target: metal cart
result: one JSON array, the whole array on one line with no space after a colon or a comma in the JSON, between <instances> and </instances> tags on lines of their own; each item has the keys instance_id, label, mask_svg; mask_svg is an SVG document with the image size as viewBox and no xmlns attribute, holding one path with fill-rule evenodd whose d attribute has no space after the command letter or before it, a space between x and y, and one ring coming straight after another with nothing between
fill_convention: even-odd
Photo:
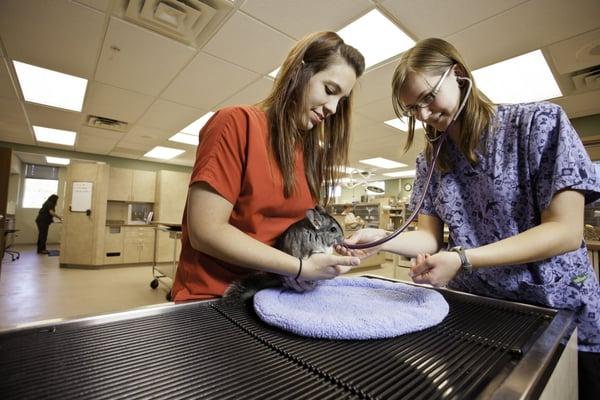
<instances>
[{"instance_id":1,"label":"metal cart","mask_svg":"<svg viewBox=\"0 0 600 400\"><path fill-rule=\"evenodd\" d=\"M150 283L151 289L156 289L161 283L167 288L166 300L171 302L171 294L172 282L174 278L178 263L177 250L177 242L182 238L181 225L173 224L158 224L155 228L154 254L153 258L152 271L153 279ZM157 250L159 241L158 238L160 231L164 232L168 232L170 239L173 239L173 260L170 264L170 266L159 265Z\"/></svg>"}]
</instances>

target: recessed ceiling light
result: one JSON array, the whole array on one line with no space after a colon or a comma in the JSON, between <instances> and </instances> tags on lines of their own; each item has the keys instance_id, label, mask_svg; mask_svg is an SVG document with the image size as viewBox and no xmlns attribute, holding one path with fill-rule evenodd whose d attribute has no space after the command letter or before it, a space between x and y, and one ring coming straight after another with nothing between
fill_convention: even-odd
<instances>
[{"instance_id":1,"label":"recessed ceiling light","mask_svg":"<svg viewBox=\"0 0 600 400\"><path fill-rule=\"evenodd\" d=\"M46 156L46 161L51 164L68 165L70 164L70 159L64 158L54 157Z\"/></svg>"},{"instance_id":2,"label":"recessed ceiling light","mask_svg":"<svg viewBox=\"0 0 600 400\"><path fill-rule=\"evenodd\" d=\"M198 136L185 133L181 132L179 132L168 139L171 141L188 144L196 146L198 145L198 140L199 140Z\"/></svg>"},{"instance_id":3,"label":"recessed ceiling light","mask_svg":"<svg viewBox=\"0 0 600 400\"><path fill-rule=\"evenodd\" d=\"M199 136L200 131L202 128L206 123L211 118L214 113L215 112L209 112L207 113L197 120L193 122L180 131L181 132L192 135Z\"/></svg>"},{"instance_id":4,"label":"recessed ceiling light","mask_svg":"<svg viewBox=\"0 0 600 400\"><path fill-rule=\"evenodd\" d=\"M185 150L171 148L159 146L157 146L151 150L144 155L144 157L154 158L161 159L165 159L165 160L174 158L181 154L185 152Z\"/></svg>"},{"instance_id":5,"label":"recessed ceiling light","mask_svg":"<svg viewBox=\"0 0 600 400\"><path fill-rule=\"evenodd\" d=\"M33 125L33 129L37 141L58 144L72 146L74 145L76 137L76 132L56 129L38 126Z\"/></svg>"},{"instance_id":6,"label":"recessed ceiling light","mask_svg":"<svg viewBox=\"0 0 600 400\"><path fill-rule=\"evenodd\" d=\"M416 172L417 171L413 169L413 170L398 171L396 172L385 173L382 175L393 177L415 177Z\"/></svg>"},{"instance_id":7,"label":"recessed ceiling light","mask_svg":"<svg viewBox=\"0 0 600 400\"><path fill-rule=\"evenodd\" d=\"M359 160L359 162L377 167L386 169L399 168L406 167L407 165L402 163L391 160L386 159L384 158L379 157L375 158L367 159L363 160Z\"/></svg>"},{"instance_id":8,"label":"recessed ceiling light","mask_svg":"<svg viewBox=\"0 0 600 400\"><path fill-rule=\"evenodd\" d=\"M397 118L383 122L386 124L392 127L405 132L408 132L408 124L405 118L401 118L401 119Z\"/></svg>"},{"instance_id":9,"label":"recessed ceiling light","mask_svg":"<svg viewBox=\"0 0 600 400\"><path fill-rule=\"evenodd\" d=\"M405 51L413 46L415 42L387 18L376 9L375 9L343 28L337 32L343 39L348 44L356 48L362 53L365 58L365 67L368 68Z\"/></svg>"},{"instance_id":10,"label":"recessed ceiling light","mask_svg":"<svg viewBox=\"0 0 600 400\"><path fill-rule=\"evenodd\" d=\"M562 93L541 51L537 50L474 71L472 72L478 86L493 103L515 103L541 101L562 96Z\"/></svg>"},{"instance_id":11,"label":"recessed ceiling light","mask_svg":"<svg viewBox=\"0 0 600 400\"><path fill-rule=\"evenodd\" d=\"M87 84L87 80L82 78L31 65L17 61L13 61L14 66L23 95L26 101L80 112L83 104Z\"/></svg>"}]
</instances>

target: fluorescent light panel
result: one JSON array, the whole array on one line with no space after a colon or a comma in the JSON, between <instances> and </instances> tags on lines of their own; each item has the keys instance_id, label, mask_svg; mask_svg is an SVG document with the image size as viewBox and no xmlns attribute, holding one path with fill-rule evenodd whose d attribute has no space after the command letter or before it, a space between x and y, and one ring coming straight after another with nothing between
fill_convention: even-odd
<instances>
[{"instance_id":1,"label":"fluorescent light panel","mask_svg":"<svg viewBox=\"0 0 600 400\"><path fill-rule=\"evenodd\" d=\"M348 44L358 49L363 55L365 59L366 68L379 63L396 55L412 47L415 42L387 18L376 9L374 9L362 17L351 23L337 32L343 39Z\"/></svg>"},{"instance_id":2,"label":"fluorescent light panel","mask_svg":"<svg viewBox=\"0 0 600 400\"><path fill-rule=\"evenodd\" d=\"M375 158L362 160L359 160L360 163L371 165L380 168L389 169L406 167L407 165L402 163L391 160L386 159L384 158L379 157Z\"/></svg>"},{"instance_id":3,"label":"fluorescent light panel","mask_svg":"<svg viewBox=\"0 0 600 400\"><path fill-rule=\"evenodd\" d=\"M86 79L31 65L17 61L13 62L20 86L26 101L80 112L83 104L87 83Z\"/></svg>"},{"instance_id":4,"label":"fluorescent light panel","mask_svg":"<svg viewBox=\"0 0 600 400\"><path fill-rule=\"evenodd\" d=\"M178 133L169 138L170 141L178 142L179 143L183 143L196 146L198 145L198 140L199 140L198 136L185 133L181 132Z\"/></svg>"},{"instance_id":5,"label":"fluorescent light panel","mask_svg":"<svg viewBox=\"0 0 600 400\"><path fill-rule=\"evenodd\" d=\"M38 126L33 125L33 129L37 141L58 144L62 145L73 146L75 142L76 136L76 132L56 129Z\"/></svg>"},{"instance_id":6,"label":"fluorescent light panel","mask_svg":"<svg viewBox=\"0 0 600 400\"><path fill-rule=\"evenodd\" d=\"M385 173L382 175L393 177L414 177L416 173L416 170L412 169L414 170L397 171L395 172Z\"/></svg>"},{"instance_id":7,"label":"fluorescent light panel","mask_svg":"<svg viewBox=\"0 0 600 400\"><path fill-rule=\"evenodd\" d=\"M281 67L279 67L277 68L270 73L268 75L274 79L276 78L279 72Z\"/></svg>"},{"instance_id":8,"label":"fluorescent light panel","mask_svg":"<svg viewBox=\"0 0 600 400\"><path fill-rule=\"evenodd\" d=\"M200 118L189 125L180 131L181 132L192 135L199 136L199 133L202 128L206 123L211 118L214 113L215 112L208 112Z\"/></svg>"},{"instance_id":9,"label":"fluorescent light panel","mask_svg":"<svg viewBox=\"0 0 600 400\"><path fill-rule=\"evenodd\" d=\"M472 72L478 86L493 103L510 103L531 102L545 100L562 96L560 89L541 51L537 50L474 71Z\"/></svg>"},{"instance_id":10,"label":"fluorescent light panel","mask_svg":"<svg viewBox=\"0 0 600 400\"><path fill-rule=\"evenodd\" d=\"M46 160L49 164L68 165L70 164L70 159L64 158L55 157L45 156Z\"/></svg>"},{"instance_id":11,"label":"fluorescent light panel","mask_svg":"<svg viewBox=\"0 0 600 400\"><path fill-rule=\"evenodd\" d=\"M365 69L401 53L410 48L416 43L393 23L376 9L359 18L337 32L342 39L348 44L356 48L362 53L365 58ZM267 75L275 79L281 67L279 67Z\"/></svg>"},{"instance_id":12,"label":"fluorescent light panel","mask_svg":"<svg viewBox=\"0 0 600 400\"><path fill-rule=\"evenodd\" d=\"M358 173L363 171L357 168L346 166L340 166L339 169L341 171L344 173L349 174L355 172L353 173Z\"/></svg>"},{"instance_id":13,"label":"fluorescent light panel","mask_svg":"<svg viewBox=\"0 0 600 400\"><path fill-rule=\"evenodd\" d=\"M408 132L408 124L405 118L397 118L395 119L390 120L383 122L387 125L402 131L407 132Z\"/></svg>"},{"instance_id":14,"label":"fluorescent light panel","mask_svg":"<svg viewBox=\"0 0 600 400\"><path fill-rule=\"evenodd\" d=\"M165 160L174 158L181 154L185 152L185 150L170 148L159 146L157 146L151 150L144 155L144 157L154 158L159 159L163 159Z\"/></svg>"}]
</instances>

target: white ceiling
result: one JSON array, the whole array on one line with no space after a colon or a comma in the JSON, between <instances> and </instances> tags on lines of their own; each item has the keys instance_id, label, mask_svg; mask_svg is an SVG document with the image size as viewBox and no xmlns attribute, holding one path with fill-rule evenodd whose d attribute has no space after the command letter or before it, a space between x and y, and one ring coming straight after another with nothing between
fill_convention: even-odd
<instances>
[{"instance_id":1,"label":"white ceiling","mask_svg":"<svg viewBox=\"0 0 600 400\"><path fill-rule=\"evenodd\" d=\"M75 151L144 160L143 154L157 145L185 149L186 153L166 163L189 166L193 164L195 147L168 141L169 137L209 111L228 105L256 103L268 93L272 80L266 75L278 66L293 43L307 33L318 30L337 30L376 7L415 40L433 36L445 38L455 45L474 69L541 48L550 64L564 95L554 101L564 107L571 118L600 114L600 89L575 90L569 74L600 64L600 42L600 1L596 0L423 0L417 1L393 0L202 0L218 12L194 42L178 41L125 19L128 0L1 0L0 5L0 141L63 149L73 148L36 142L31 126L37 125L77 131ZM406 134L382 123L395 117L390 103L390 83L397 56L369 69L356 86L355 110L350 159L352 166L363 167L357 160L382 156L413 166L416 155L422 146L422 137L418 134L415 147L407 155L402 152ZM24 102L11 60L20 61L89 79L83 110L79 113ZM129 124L126 133L88 127L84 123L90 114L121 120Z\"/></svg>"}]
</instances>

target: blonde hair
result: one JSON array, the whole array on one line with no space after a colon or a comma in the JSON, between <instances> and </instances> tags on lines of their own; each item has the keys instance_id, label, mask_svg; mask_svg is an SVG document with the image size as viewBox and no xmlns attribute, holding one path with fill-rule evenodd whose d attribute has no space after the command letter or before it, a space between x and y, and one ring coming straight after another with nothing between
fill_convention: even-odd
<instances>
[{"instance_id":1,"label":"blonde hair","mask_svg":"<svg viewBox=\"0 0 600 400\"><path fill-rule=\"evenodd\" d=\"M494 112L494 105L485 98L476 87L473 77L462 57L453 45L441 39L435 38L429 38L418 42L414 47L403 53L394 73L392 83L392 96L393 106L396 114L399 118L405 110L400 98L402 87L410 73L442 73L447 69L456 64L461 72L473 83L472 89L469 95L464 109L459 118L461 123L458 147L473 165L478 162L475 150L479 145L483 132L490 125ZM407 141L404 150L407 151L412 145L414 139L415 119L414 115L410 115L408 123L409 128ZM439 156L437 166L442 171L448 171L451 167L448 155L444 147ZM425 125L426 134L430 137L438 137L441 133L431 126ZM432 158L433 146L428 140L425 151L426 159L430 162Z\"/></svg>"},{"instance_id":2,"label":"blonde hair","mask_svg":"<svg viewBox=\"0 0 600 400\"><path fill-rule=\"evenodd\" d=\"M320 199L323 184L326 205L330 198L330 188L334 187L339 178L339 166L347 164L350 135L350 128L352 101L352 93L339 101L336 113L315 126L308 132L302 132L300 128L306 102L308 84L312 76L337 62L344 61L354 70L357 78L361 76L365 68L364 58L360 52L347 44L334 32L317 32L304 37L291 49L282 65L270 94L259 105L266 111L269 123L271 150L283 176L285 198L291 197L295 189L295 148L299 142L303 148L305 172L309 188L314 199Z\"/></svg>"}]
</instances>

